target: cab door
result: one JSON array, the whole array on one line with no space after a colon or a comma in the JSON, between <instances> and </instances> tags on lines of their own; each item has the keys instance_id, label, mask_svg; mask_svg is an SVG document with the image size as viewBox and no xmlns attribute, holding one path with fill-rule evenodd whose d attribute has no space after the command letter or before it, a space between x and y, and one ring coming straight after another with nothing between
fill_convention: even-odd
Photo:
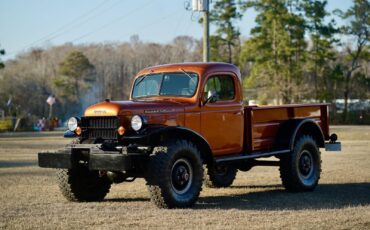
<instances>
[{"instance_id":1,"label":"cab door","mask_svg":"<svg viewBox=\"0 0 370 230\"><path fill-rule=\"evenodd\" d=\"M214 155L221 155L237 153L241 152L243 147L244 115L243 105L241 96L238 92L240 91L237 77L231 74L216 74L208 77L204 86L203 87L202 95L201 118L201 133L206 139L211 146ZM215 100L210 100L206 102L208 97L213 94L215 96Z\"/></svg>"}]
</instances>

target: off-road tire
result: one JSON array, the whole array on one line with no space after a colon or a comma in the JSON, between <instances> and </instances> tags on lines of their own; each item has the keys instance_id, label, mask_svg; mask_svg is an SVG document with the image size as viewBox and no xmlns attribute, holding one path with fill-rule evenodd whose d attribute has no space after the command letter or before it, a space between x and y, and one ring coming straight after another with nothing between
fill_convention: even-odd
<instances>
[{"instance_id":1,"label":"off-road tire","mask_svg":"<svg viewBox=\"0 0 370 230\"><path fill-rule=\"evenodd\" d=\"M206 170L206 173L204 173L204 181L206 186L212 188L217 188L228 187L232 184L236 177L236 176L238 169L232 166L222 166L225 168L219 169L211 164L207 164L207 166L205 166Z\"/></svg>"},{"instance_id":2,"label":"off-road tire","mask_svg":"<svg viewBox=\"0 0 370 230\"><path fill-rule=\"evenodd\" d=\"M292 192L309 191L313 191L317 185L320 178L321 168L321 159L320 152L315 141L311 136L307 135L303 135L298 138L295 143L293 151L288 155L281 157L280 162L280 176L282 180L282 183L287 190ZM308 163L303 163L307 161Z\"/></svg>"},{"instance_id":3,"label":"off-road tire","mask_svg":"<svg viewBox=\"0 0 370 230\"><path fill-rule=\"evenodd\" d=\"M202 189L203 177L203 171L202 162L199 151L195 145L186 140L177 139L166 143L165 143L163 147L155 147L150 157L148 167L148 172L146 177L147 185L150 194L151 200L158 208L185 208L193 206L197 200ZM176 186L180 186L176 182L178 167L182 167L188 173L187 182L185 181L184 183L186 187L182 190L176 190Z\"/></svg>"},{"instance_id":4,"label":"off-road tire","mask_svg":"<svg viewBox=\"0 0 370 230\"><path fill-rule=\"evenodd\" d=\"M86 201L84 202L93 201L102 201L109 192L111 185L111 181L105 176L100 176L98 171L91 171L86 167L88 166L80 165L76 168L68 169L57 169L56 175L59 188L65 198L70 201ZM77 138L72 140L70 144L79 144L82 142Z\"/></svg>"},{"instance_id":5,"label":"off-road tire","mask_svg":"<svg viewBox=\"0 0 370 230\"><path fill-rule=\"evenodd\" d=\"M65 198L70 201L85 201L83 202L100 201L104 199L104 198L109 192L111 186L111 182L109 180L106 176L100 176L98 171L90 171L87 167L81 166L81 167L69 169L57 169L57 179L60 190Z\"/></svg>"}]
</instances>

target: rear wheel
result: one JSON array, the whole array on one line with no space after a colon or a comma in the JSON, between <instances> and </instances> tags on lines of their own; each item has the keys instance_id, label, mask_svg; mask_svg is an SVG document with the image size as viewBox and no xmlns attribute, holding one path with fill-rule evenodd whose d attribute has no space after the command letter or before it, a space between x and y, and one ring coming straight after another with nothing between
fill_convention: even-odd
<instances>
[{"instance_id":1,"label":"rear wheel","mask_svg":"<svg viewBox=\"0 0 370 230\"><path fill-rule=\"evenodd\" d=\"M232 184L236 177L237 171L238 170L234 167L229 165L224 165L214 166L211 164L207 164L207 171L205 174L205 183L208 187L215 188L228 187Z\"/></svg>"},{"instance_id":2,"label":"rear wheel","mask_svg":"<svg viewBox=\"0 0 370 230\"><path fill-rule=\"evenodd\" d=\"M199 150L191 142L184 140L177 140L168 143L164 148L156 148L150 157L148 174L146 178L147 182L147 186L150 194L151 200L155 205L161 208L183 208L192 206L198 198L202 187L203 177L203 172L202 163Z\"/></svg>"},{"instance_id":3,"label":"rear wheel","mask_svg":"<svg viewBox=\"0 0 370 230\"><path fill-rule=\"evenodd\" d=\"M283 185L289 191L312 191L317 185L320 178L321 168L321 159L319 150L315 141L311 136L305 135L298 138L295 144L293 152L290 155L282 157L280 160L280 173Z\"/></svg>"}]
</instances>

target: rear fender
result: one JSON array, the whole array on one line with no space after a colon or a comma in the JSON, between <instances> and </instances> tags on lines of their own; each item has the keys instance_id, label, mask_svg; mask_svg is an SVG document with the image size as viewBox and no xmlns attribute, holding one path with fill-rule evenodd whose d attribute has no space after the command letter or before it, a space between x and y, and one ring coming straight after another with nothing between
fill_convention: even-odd
<instances>
[{"instance_id":1,"label":"rear fender","mask_svg":"<svg viewBox=\"0 0 370 230\"><path fill-rule=\"evenodd\" d=\"M325 147L325 139L322 131L320 127L314 120L310 119L297 119L293 120L290 120L283 123L280 127L278 131L276 140L275 147L279 149L288 149L293 150L295 142L298 137L302 135L309 135L313 137L316 141L318 146L322 148Z\"/></svg>"}]
</instances>

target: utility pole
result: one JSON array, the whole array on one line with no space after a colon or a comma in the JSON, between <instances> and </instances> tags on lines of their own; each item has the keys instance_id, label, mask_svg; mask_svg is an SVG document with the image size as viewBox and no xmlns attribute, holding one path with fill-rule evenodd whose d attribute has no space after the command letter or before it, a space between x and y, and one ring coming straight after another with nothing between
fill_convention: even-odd
<instances>
[{"instance_id":1,"label":"utility pole","mask_svg":"<svg viewBox=\"0 0 370 230\"><path fill-rule=\"evenodd\" d=\"M210 57L210 53L209 34L209 0L202 0L206 2L206 9L203 13L203 52L203 62L209 62Z\"/></svg>"},{"instance_id":2,"label":"utility pole","mask_svg":"<svg viewBox=\"0 0 370 230\"><path fill-rule=\"evenodd\" d=\"M210 52L209 33L209 4L210 0L192 0L192 5L193 11L198 11L203 12L203 62L209 62L210 56Z\"/></svg>"}]
</instances>

